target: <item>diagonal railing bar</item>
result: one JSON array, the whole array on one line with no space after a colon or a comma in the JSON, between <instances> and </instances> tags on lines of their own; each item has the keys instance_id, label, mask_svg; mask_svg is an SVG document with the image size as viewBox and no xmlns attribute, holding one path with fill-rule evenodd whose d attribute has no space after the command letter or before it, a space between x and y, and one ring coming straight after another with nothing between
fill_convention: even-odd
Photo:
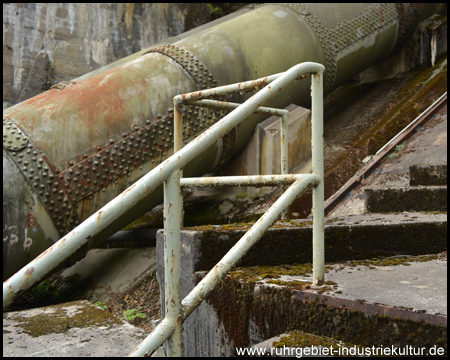
<instances>
[{"instance_id":1,"label":"diagonal railing bar","mask_svg":"<svg viewBox=\"0 0 450 360\"><path fill-rule=\"evenodd\" d=\"M319 285L323 283L324 273L324 212L323 207L324 197L323 174L323 76L324 66L314 63L304 63L295 66L284 73L269 77L264 81L258 80L180 95L174 97L174 148L175 154L181 162L187 147L205 137L211 136L215 138L219 128L224 127L228 129L233 128L253 112L282 116L281 136L282 140L282 164L281 175L218 177L181 179L180 171L176 170L165 183L164 224L165 305L166 313L163 321L129 356L141 356L152 353L167 340L166 355L171 356L183 356L182 323L225 276L232 266L238 262L297 197L305 191L309 186L313 186L313 283ZM181 247L182 197L180 191L180 187L205 186L260 186L269 184L279 185L292 184L269 209L192 290L185 298L181 301L181 263L180 259ZM278 93L291 82L305 77L311 74L312 116L312 174L288 175L287 130L288 119L286 110L261 107L263 103ZM182 149L182 113L187 105L204 106L234 110ZM242 104L205 99L235 92L246 91L260 87L269 79L273 81Z\"/></svg>"}]
</instances>

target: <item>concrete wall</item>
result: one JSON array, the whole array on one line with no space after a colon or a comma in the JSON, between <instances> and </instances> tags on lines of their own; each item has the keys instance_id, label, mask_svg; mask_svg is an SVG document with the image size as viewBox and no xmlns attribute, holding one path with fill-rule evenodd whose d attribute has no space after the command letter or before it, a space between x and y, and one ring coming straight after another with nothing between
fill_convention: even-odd
<instances>
[{"instance_id":1,"label":"concrete wall","mask_svg":"<svg viewBox=\"0 0 450 360\"><path fill-rule=\"evenodd\" d=\"M254 133L244 149L220 169L220 176L253 175L268 175L281 173L281 149L280 138L281 118L276 116L271 116L256 126ZM291 104L284 109L289 111L288 129L289 165L289 173L294 173L311 158L311 112L307 109L293 104ZM264 187L260 188L250 187L243 187L242 191L252 194L259 194L277 189L277 187Z\"/></svg>"},{"instance_id":2,"label":"concrete wall","mask_svg":"<svg viewBox=\"0 0 450 360\"><path fill-rule=\"evenodd\" d=\"M204 4L166 3L3 3L3 109L36 95L58 82L70 80L150 46L165 38L175 36L210 21L211 10Z\"/></svg>"},{"instance_id":3,"label":"concrete wall","mask_svg":"<svg viewBox=\"0 0 450 360\"><path fill-rule=\"evenodd\" d=\"M228 357L232 355L232 340L229 339L224 326L219 319L214 308L208 302L204 301L202 303L183 324L183 333L184 355L190 357L203 357L207 356L218 357ZM181 294L182 298L186 297L189 293L196 285L195 272L200 255L201 239L203 236L202 232L194 231L183 231L181 241L183 245L182 248L181 265L182 269L181 280ZM165 314L164 287L164 233L161 229L157 234L157 245L156 249L157 269L156 271L157 279L160 285L161 313L163 319Z\"/></svg>"}]
</instances>

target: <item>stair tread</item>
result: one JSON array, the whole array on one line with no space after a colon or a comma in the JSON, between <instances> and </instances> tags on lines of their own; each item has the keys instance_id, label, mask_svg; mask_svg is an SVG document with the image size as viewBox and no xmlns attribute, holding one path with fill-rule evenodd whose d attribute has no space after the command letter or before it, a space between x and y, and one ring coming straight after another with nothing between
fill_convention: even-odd
<instances>
[{"instance_id":1,"label":"stair tread","mask_svg":"<svg viewBox=\"0 0 450 360\"><path fill-rule=\"evenodd\" d=\"M364 190L366 210L370 212L420 211L447 211L447 186L412 186L414 187L384 188L373 188Z\"/></svg>"}]
</instances>

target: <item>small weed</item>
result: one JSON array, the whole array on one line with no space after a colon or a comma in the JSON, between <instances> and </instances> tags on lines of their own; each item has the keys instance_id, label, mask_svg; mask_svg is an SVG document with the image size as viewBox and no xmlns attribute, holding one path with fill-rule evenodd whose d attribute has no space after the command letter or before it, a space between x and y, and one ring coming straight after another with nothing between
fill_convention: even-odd
<instances>
[{"instance_id":1,"label":"small weed","mask_svg":"<svg viewBox=\"0 0 450 360\"><path fill-rule=\"evenodd\" d=\"M210 8L211 12L213 15L222 16L223 12L223 10L219 7L214 6L210 3L206 3L206 5Z\"/></svg>"},{"instance_id":2,"label":"small weed","mask_svg":"<svg viewBox=\"0 0 450 360\"><path fill-rule=\"evenodd\" d=\"M108 308L109 307L105 304L104 304L100 301L99 301L95 303L95 305L103 309L103 310L107 310Z\"/></svg>"},{"instance_id":3,"label":"small weed","mask_svg":"<svg viewBox=\"0 0 450 360\"><path fill-rule=\"evenodd\" d=\"M406 142L401 143L403 144L397 145L396 144L395 151L396 151L398 152L403 150L404 146L405 146Z\"/></svg>"},{"instance_id":4,"label":"small weed","mask_svg":"<svg viewBox=\"0 0 450 360\"><path fill-rule=\"evenodd\" d=\"M152 331L150 320L160 318L159 286L156 279L156 275L154 272L139 284L121 292L111 293L107 304L108 306L108 311L119 317L128 321L134 325L148 332Z\"/></svg>"},{"instance_id":5,"label":"small weed","mask_svg":"<svg viewBox=\"0 0 450 360\"><path fill-rule=\"evenodd\" d=\"M123 312L124 318L130 321L132 321L137 317L143 318L143 319L147 318L147 315L145 313L139 312L138 311L142 310L142 308L138 308L136 309L132 309L124 310Z\"/></svg>"},{"instance_id":6,"label":"small weed","mask_svg":"<svg viewBox=\"0 0 450 360\"><path fill-rule=\"evenodd\" d=\"M246 193L240 193L236 195L236 198L240 199L244 199L244 198L248 197L248 194Z\"/></svg>"},{"instance_id":7,"label":"small weed","mask_svg":"<svg viewBox=\"0 0 450 360\"><path fill-rule=\"evenodd\" d=\"M394 153L394 152L390 154L385 158L388 159L395 157L397 154L399 152L403 150L406 143L406 142L401 143L403 144L396 145L394 151L397 152L397 153Z\"/></svg>"}]
</instances>

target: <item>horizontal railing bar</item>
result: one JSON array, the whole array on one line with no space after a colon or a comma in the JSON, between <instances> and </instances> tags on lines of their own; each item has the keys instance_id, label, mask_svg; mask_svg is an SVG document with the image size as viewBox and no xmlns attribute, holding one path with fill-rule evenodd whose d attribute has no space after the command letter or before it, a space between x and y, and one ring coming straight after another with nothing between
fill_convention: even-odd
<instances>
[{"instance_id":1,"label":"horizontal railing bar","mask_svg":"<svg viewBox=\"0 0 450 360\"><path fill-rule=\"evenodd\" d=\"M253 90L258 90L266 86L275 80L279 77L286 74L290 70L294 68L294 67L285 72L276 74L255 80L237 83L218 87L204 90L197 91L175 96L176 101L187 101L199 99L205 99L209 97L214 97L227 94L238 93ZM314 73L320 71L317 67L312 70L308 71L300 72L296 78L291 81L300 80L310 75L310 73ZM298 65L312 64L316 65L315 63L307 62Z\"/></svg>"},{"instance_id":2,"label":"horizontal railing bar","mask_svg":"<svg viewBox=\"0 0 450 360\"><path fill-rule=\"evenodd\" d=\"M310 185L317 186L321 179L316 174L310 174L291 185L269 209L245 234L211 270L199 284L186 296L182 302L182 316L185 320L208 295L221 280L225 277L227 273L248 251L261 237L270 226L275 222L279 215L291 205L294 200L305 191Z\"/></svg>"},{"instance_id":3,"label":"horizontal railing bar","mask_svg":"<svg viewBox=\"0 0 450 360\"><path fill-rule=\"evenodd\" d=\"M180 101L182 100L186 101L204 99L209 97L213 97L232 93L250 91L255 89L258 87L263 87L267 85L285 73L279 73L272 75L266 77L255 80L232 84L227 85L209 89L197 91L176 96Z\"/></svg>"},{"instance_id":4,"label":"horizontal railing bar","mask_svg":"<svg viewBox=\"0 0 450 360\"><path fill-rule=\"evenodd\" d=\"M229 102L214 100L197 100L195 101L189 101L185 103L188 105L193 105L211 108L224 109L234 109L240 106L242 104L238 103ZM281 116L284 114L289 114L289 110L266 107L260 107L254 111L254 115L255 114L275 116Z\"/></svg>"},{"instance_id":5,"label":"horizontal railing bar","mask_svg":"<svg viewBox=\"0 0 450 360\"><path fill-rule=\"evenodd\" d=\"M171 320L165 317L159 324L139 345L133 352L128 355L131 357L142 357L147 354L150 355L160 347L172 334L176 326L176 320Z\"/></svg>"},{"instance_id":6,"label":"horizontal railing bar","mask_svg":"<svg viewBox=\"0 0 450 360\"><path fill-rule=\"evenodd\" d=\"M244 176L203 177L195 178L185 178L181 179L181 187L201 187L212 186L216 187L233 186L270 186L289 185L298 180L301 180L311 174L290 174L286 175L266 175Z\"/></svg>"},{"instance_id":7,"label":"horizontal railing bar","mask_svg":"<svg viewBox=\"0 0 450 360\"><path fill-rule=\"evenodd\" d=\"M235 109L180 150L148 173L70 232L39 256L3 283L3 310L7 307L14 299L34 285L93 237L103 231L127 211L133 208L135 204L148 196L175 171L181 169L199 154L204 151L250 115L265 102L277 94L286 86L291 83L305 73L323 72L323 65L307 62L294 66L276 78L268 77L273 81L242 104L239 108ZM174 100L178 98L183 99L178 95Z\"/></svg>"}]
</instances>

